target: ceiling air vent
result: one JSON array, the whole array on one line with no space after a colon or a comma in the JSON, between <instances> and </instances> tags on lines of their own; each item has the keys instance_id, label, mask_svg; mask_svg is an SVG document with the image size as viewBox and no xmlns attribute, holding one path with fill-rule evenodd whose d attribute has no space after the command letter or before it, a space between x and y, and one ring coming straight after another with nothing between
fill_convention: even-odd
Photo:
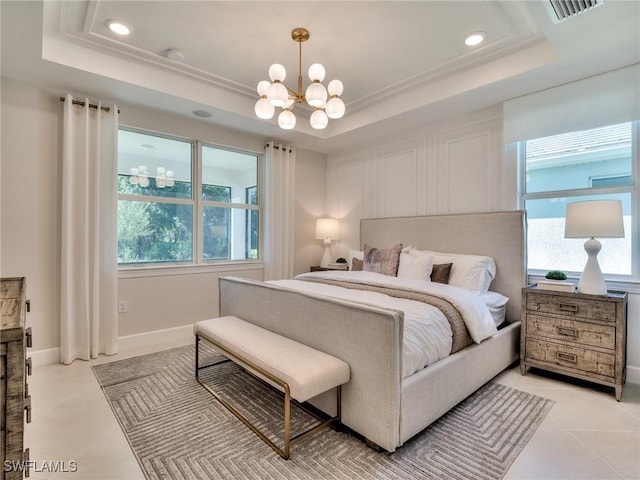
<instances>
[{"instance_id":1,"label":"ceiling air vent","mask_svg":"<svg viewBox=\"0 0 640 480\"><path fill-rule=\"evenodd\" d=\"M565 20L574 16L582 12L586 11L603 4L605 0L549 0L549 2L555 15L555 19L559 21Z\"/></svg>"}]
</instances>

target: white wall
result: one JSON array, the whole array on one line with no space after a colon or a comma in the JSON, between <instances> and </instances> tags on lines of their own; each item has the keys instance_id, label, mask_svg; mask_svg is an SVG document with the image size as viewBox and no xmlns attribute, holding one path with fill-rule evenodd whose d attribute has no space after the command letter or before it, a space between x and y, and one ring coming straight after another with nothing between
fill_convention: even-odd
<instances>
[{"instance_id":1,"label":"white wall","mask_svg":"<svg viewBox=\"0 0 640 480\"><path fill-rule=\"evenodd\" d=\"M500 108L494 108L440 124L409 132L402 138L393 138L386 142L380 141L357 150L330 157L328 165L328 195L331 214L341 219L340 255L347 256L349 248L357 248L359 244L359 218L473 212L507 209L515 201L514 192L502 190L502 152L501 137L502 121Z\"/></svg>"},{"instance_id":2,"label":"white wall","mask_svg":"<svg viewBox=\"0 0 640 480\"><path fill-rule=\"evenodd\" d=\"M508 210L517 209L517 167L513 151L503 156L502 133L502 106L492 108L408 132L401 138L380 139L359 149L330 156L328 162L328 190L329 214L340 219L341 234L338 248L339 254L346 257L350 248L359 249L359 222L361 218ZM627 285L629 295L627 357L628 381L640 384L640 290L637 285Z\"/></svg>"},{"instance_id":3,"label":"white wall","mask_svg":"<svg viewBox=\"0 0 640 480\"><path fill-rule=\"evenodd\" d=\"M47 92L23 82L2 78L0 193L0 276L25 276L32 309L27 321L34 331L34 351L55 351L59 346L60 217L62 104L59 100L60 92ZM219 267L205 271L183 271L176 275L141 275L121 274L118 285L119 297L128 301L128 312L119 316L119 335L124 336L188 325L197 320L218 315L218 276L233 275L262 279L263 273L262 264L248 268ZM297 148L296 191L295 272L306 271L321 255L321 244L313 238L314 219L326 213L326 156ZM204 122L119 103L121 124L206 141L210 143L257 152L264 151L265 139L213 126Z\"/></svg>"}]
</instances>

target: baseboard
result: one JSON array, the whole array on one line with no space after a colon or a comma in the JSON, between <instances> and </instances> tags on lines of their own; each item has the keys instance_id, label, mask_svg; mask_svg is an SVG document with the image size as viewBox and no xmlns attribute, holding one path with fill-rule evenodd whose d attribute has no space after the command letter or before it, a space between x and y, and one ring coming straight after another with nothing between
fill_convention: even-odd
<instances>
[{"instance_id":1,"label":"baseboard","mask_svg":"<svg viewBox=\"0 0 640 480\"><path fill-rule=\"evenodd\" d=\"M186 345L193 342L193 323L188 325L124 336L118 338L118 348L120 352L127 349L142 347L164 343L173 343ZM52 364L60 362L60 347L55 348L33 351L28 351L27 354L31 359L33 366Z\"/></svg>"},{"instance_id":2,"label":"baseboard","mask_svg":"<svg viewBox=\"0 0 640 480\"><path fill-rule=\"evenodd\" d=\"M119 350L131 348L141 347L158 344L158 343L181 342L185 345L194 341L193 324L189 324L183 326L131 335L119 337L118 342L118 346Z\"/></svg>"},{"instance_id":3,"label":"baseboard","mask_svg":"<svg viewBox=\"0 0 640 480\"><path fill-rule=\"evenodd\" d=\"M636 385L640 385L640 367L627 366L627 374L626 379L627 383L636 384Z\"/></svg>"},{"instance_id":4,"label":"baseboard","mask_svg":"<svg viewBox=\"0 0 640 480\"><path fill-rule=\"evenodd\" d=\"M56 363L60 363L60 348L50 348L52 349L37 350L35 351L27 350L27 357L31 357L32 365L34 366L38 366Z\"/></svg>"}]
</instances>

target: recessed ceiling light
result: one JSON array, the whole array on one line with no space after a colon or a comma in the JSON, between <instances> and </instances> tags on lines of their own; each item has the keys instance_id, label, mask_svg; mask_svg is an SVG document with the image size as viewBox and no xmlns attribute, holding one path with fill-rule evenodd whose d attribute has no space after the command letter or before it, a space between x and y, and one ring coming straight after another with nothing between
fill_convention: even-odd
<instances>
[{"instance_id":1,"label":"recessed ceiling light","mask_svg":"<svg viewBox=\"0 0 640 480\"><path fill-rule=\"evenodd\" d=\"M486 36L487 35L483 32L478 32L468 35L465 40L465 44L468 46L474 46L479 44L483 42Z\"/></svg>"},{"instance_id":2,"label":"recessed ceiling light","mask_svg":"<svg viewBox=\"0 0 640 480\"><path fill-rule=\"evenodd\" d=\"M192 113L196 116L202 118L207 118L212 116L213 115L209 112L204 110L196 110Z\"/></svg>"},{"instance_id":3,"label":"recessed ceiling light","mask_svg":"<svg viewBox=\"0 0 640 480\"><path fill-rule=\"evenodd\" d=\"M123 23L119 21L114 20L110 20L106 22L108 26L111 31L119 35L125 36L130 34L131 30L128 26Z\"/></svg>"}]
</instances>

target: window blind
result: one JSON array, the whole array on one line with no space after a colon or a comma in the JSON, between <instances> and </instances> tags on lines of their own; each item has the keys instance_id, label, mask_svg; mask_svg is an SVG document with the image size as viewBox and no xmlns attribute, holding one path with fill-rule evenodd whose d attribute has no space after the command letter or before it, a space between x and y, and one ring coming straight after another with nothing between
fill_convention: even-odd
<instances>
[{"instance_id":1,"label":"window blind","mask_svg":"<svg viewBox=\"0 0 640 480\"><path fill-rule=\"evenodd\" d=\"M505 144L559 134L621 123L640 119L640 63L615 70L506 101L503 105L503 140Z\"/></svg>"}]
</instances>

